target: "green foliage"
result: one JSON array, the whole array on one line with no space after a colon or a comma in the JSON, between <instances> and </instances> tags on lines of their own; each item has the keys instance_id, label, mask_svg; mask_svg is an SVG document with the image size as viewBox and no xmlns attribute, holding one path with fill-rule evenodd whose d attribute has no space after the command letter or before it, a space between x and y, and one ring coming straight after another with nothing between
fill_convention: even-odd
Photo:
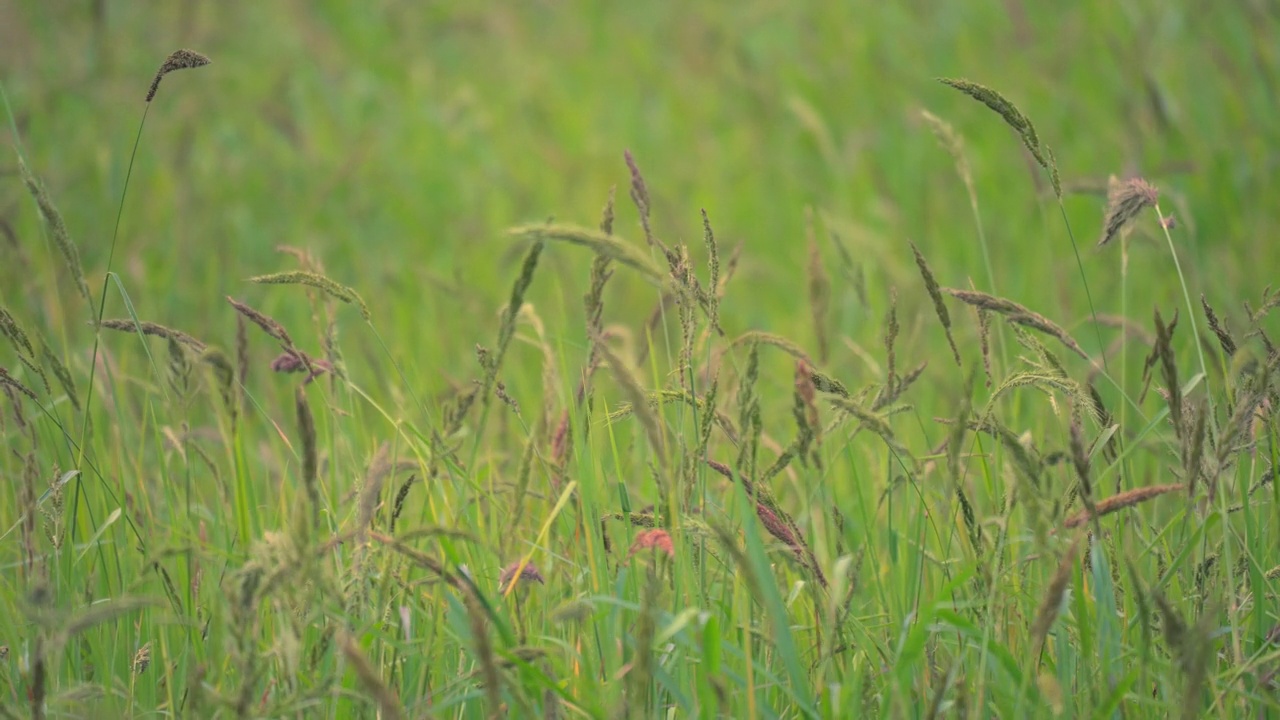
<instances>
[{"instance_id":1,"label":"green foliage","mask_svg":"<svg viewBox=\"0 0 1280 720\"><path fill-rule=\"evenodd\" d=\"M656 4L230 4L213 15L175 6L106 3L90 12L26 1L0 12L0 64L13 160L0 177L0 472L9 482L0 497L0 715L138 717L1201 717L1251 718L1280 712L1276 579L1280 572L1276 351L1272 270L1277 122L1266 77L1280 75L1276 18L1242 3L1207 12L1186 1L1126 8L1094 0L1068 5L980 2L913 7L749 3L731 11ZM209 62L196 52L157 53L150 38L182 33L215 61L199 73L161 76ZM1075 265L1074 236L1105 240ZM974 81L935 82L936 68L962 68ZM616 185L625 184L633 206L613 206Z\"/></svg>"}]
</instances>

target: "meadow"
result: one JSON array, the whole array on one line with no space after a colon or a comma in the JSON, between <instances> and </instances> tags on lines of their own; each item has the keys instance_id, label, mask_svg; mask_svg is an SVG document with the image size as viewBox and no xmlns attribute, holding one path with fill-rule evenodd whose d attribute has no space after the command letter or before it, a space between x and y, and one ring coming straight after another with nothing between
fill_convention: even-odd
<instances>
[{"instance_id":1,"label":"meadow","mask_svg":"<svg viewBox=\"0 0 1280 720\"><path fill-rule=\"evenodd\" d=\"M302 2L208 4L0 0L0 479L0 717L433 718L537 717L1252 718L1280 716L1280 504L1274 239L1280 156L1280 8L1261 0L1211 6L1199 2L739 3L732 10L709 4Z\"/></svg>"}]
</instances>

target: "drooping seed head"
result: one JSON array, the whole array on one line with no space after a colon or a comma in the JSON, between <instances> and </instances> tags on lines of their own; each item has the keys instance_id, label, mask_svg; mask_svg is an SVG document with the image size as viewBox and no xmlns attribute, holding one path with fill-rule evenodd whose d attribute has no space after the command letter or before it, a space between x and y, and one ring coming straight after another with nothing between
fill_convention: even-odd
<instances>
[{"instance_id":1,"label":"drooping seed head","mask_svg":"<svg viewBox=\"0 0 1280 720\"><path fill-rule=\"evenodd\" d=\"M169 73L177 70L195 68L210 64L210 59L203 54L187 49L180 49L170 54L157 71L149 88L145 101L150 104L156 94L162 78Z\"/></svg>"}]
</instances>

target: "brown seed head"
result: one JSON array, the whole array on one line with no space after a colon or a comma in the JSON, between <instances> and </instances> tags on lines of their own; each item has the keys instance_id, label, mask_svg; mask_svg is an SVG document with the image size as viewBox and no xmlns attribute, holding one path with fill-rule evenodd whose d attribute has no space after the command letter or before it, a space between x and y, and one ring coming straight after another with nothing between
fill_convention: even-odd
<instances>
[{"instance_id":1,"label":"brown seed head","mask_svg":"<svg viewBox=\"0 0 1280 720\"><path fill-rule=\"evenodd\" d=\"M151 661L151 642L146 642L135 654L132 664L135 674L141 674L147 670Z\"/></svg>"},{"instance_id":2,"label":"brown seed head","mask_svg":"<svg viewBox=\"0 0 1280 720\"><path fill-rule=\"evenodd\" d=\"M150 103L156 95L160 82L165 75L176 70L195 68L210 64L210 59L202 54L188 49L180 49L169 55L156 73L151 84L146 97L146 102Z\"/></svg>"},{"instance_id":3,"label":"brown seed head","mask_svg":"<svg viewBox=\"0 0 1280 720\"><path fill-rule=\"evenodd\" d=\"M1158 189L1139 177L1123 181L1113 181L1109 186L1107 207L1104 219L1104 231L1098 246L1104 245L1114 238L1127 223L1133 219L1145 208L1156 206L1158 199Z\"/></svg>"}]
</instances>

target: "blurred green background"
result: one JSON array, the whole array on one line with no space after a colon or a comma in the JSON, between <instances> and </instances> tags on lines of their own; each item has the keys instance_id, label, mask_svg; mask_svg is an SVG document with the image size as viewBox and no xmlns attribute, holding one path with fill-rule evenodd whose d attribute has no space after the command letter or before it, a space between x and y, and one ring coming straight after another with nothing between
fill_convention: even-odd
<instances>
[{"instance_id":1,"label":"blurred green background","mask_svg":"<svg viewBox=\"0 0 1280 720\"><path fill-rule=\"evenodd\" d=\"M276 245L304 246L316 252L334 277L365 290L382 317L402 327L452 326L459 311L458 283L478 288L485 315L502 300L514 260L505 227L544 218L593 225L610 185L625 199L628 175L621 154L630 148L650 183L659 233L698 247L702 206L726 244L744 243L744 270L725 303L737 326L753 326L803 311L804 209L812 205L864 260L873 296L910 268L905 243L913 239L932 258L944 284L984 283L965 187L917 114L925 108L954 124L965 140L997 270L1007 269L998 290L1033 306L1066 304L1071 321L1086 311L1063 296L1079 282L1063 225L1014 135L984 108L934 81L937 76L967 77L1003 92L1027 114L1056 153L1066 186L1100 186L1110 174L1141 173L1159 186L1198 288L1254 297L1271 278L1253 268L1272 240L1280 131L1275 112L1279 47L1276 3L1119 2L799 3L386 2L154 3L6 1L0 4L0 64L24 149L60 204L91 276L100 277L131 145L151 75L170 50L189 46L212 57L212 67L166 79L147 124L122 225L121 268L142 314L163 322L208 315L246 276L282 267ZM1117 254L1092 252L1101 224L1101 197L1080 194L1065 203L1102 312L1116 294ZM26 236L37 228L19 182L0 186L2 218ZM1167 277L1160 246L1149 243L1153 261L1142 272ZM619 233L638 240L634 213L623 212ZM1176 287L1162 282L1161 303L1177 301ZM734 303L735 294L769 302Z\"/></svg>"}]
</instances>

